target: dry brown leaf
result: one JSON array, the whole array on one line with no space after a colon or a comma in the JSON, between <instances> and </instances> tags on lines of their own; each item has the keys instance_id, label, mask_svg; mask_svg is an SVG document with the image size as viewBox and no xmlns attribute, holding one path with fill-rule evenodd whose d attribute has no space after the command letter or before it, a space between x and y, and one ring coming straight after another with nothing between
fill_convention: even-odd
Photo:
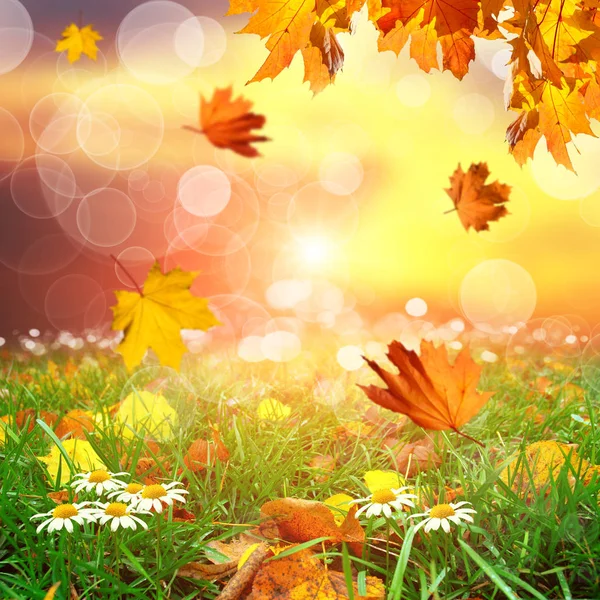
<instances>
[{"instance_id":1,"label":"dry brown leaf","mask_svg":"<svg viewBox=\"0 0 600 600\"><path fill-rule=\"evenodd\" d=\"M290 555L264 563L254 578L251 592L246 600L347 600L349 596L344 574L324 567L322 563L308 550L303 550ZM355 600L382 600L385 596L385 589L382 581L376 577L368 576L366 580L367 595L359 595L357 583L353 582L353 592Z\"/></svg>"},{"instance_id":2,"label":"dry brown leaf","mask_svg":"<svg viewBox=\"0 0 600 600\"><path fill-rule=\"evenodd\" d=\"M437 348L431 342L421 341L421 357L413 351L406 349L400 342L392 342L389 346L388 359L398 368L399 374L393 374L383 369L373 361L365 359L368 364L381 378L387 384L387 390L377 386L360 386L371 400L384 408L407 415L413 422L422 427L434 430L453 430L463 435L459 428L475 416L493 394L493 392L478 393L476 389L482 369L471 359L467 347L460 352L452 366L449 362L446 349L443 345Z\"/></svg>"},{"instance_id":3,"label":"dry brown leaf","mask_svg":"<svg viewBox=\"0 0 600 600\"><path fill-rule=\"evenodd\" d=\"M47 497L57 504L61 504L67 502L71 502L70 497L70 490L58 490L60 491L50 492L47 495ZM73 502L77 502L77 498L75 495Z\"/></svg>"},{"instance_id":4,"label":"dry brown leaf","mask_svg":"<svg viewBox=\"0 0 600 600\"><path fill-rule=\"evenodd\" d=\"M232 575L237 571L237 562L233 561L229 561L225 563L215 564L209 564L197 562L191 562L179 568L177 575L181 577L188 577L194 579L206 580L210 581L215 580L219 580Z\"/></svg>"},{"instance_id":5,"label":"dry brown leaf","mask_svg":"<svg viewBox=\"0 0 600 600\"><path fill-rule=\"evenodd\" d=\"M489 184L484 183L490 174L486 163L473 163L465 174L460 164L450 178L451 187L445 190L452 200L464 228L468 231L471 226L477 231L489 230L488 222L497 220L509 214L504 204L509 200L510 186L501 184L497 181Z\"/></svg>"},{"instance_id":6,"label":"dry brown leaf","mask_svg":"<svg viewBox=\"0 0 600 600\"><path fill-rule=\"evenodd\" d=\"M202 439L195 440L190 446L183 460L187 468L193 472L200 472L210 465L214 465L217 460L224 461L229 460L230 455L227 448L221 439L219 431L216 427L212 427L212 443Z\"/></svg>"},{"instance_id":7,"label":"dry brown leaf","mask_svg":"<svg viewBox=\"0 0 600 600\"><path fill-rule=\"evenodd\" d=\"M421 472L438 467L442 461L438 454L435 452L433 441L429 438L424 438L413 442L399 445L396 439L392 447L395 458L395 462L397 470L406 477L412 477ZM388 439L383 444L388 445L393 441Z\"/></svg>"}]
</instances>

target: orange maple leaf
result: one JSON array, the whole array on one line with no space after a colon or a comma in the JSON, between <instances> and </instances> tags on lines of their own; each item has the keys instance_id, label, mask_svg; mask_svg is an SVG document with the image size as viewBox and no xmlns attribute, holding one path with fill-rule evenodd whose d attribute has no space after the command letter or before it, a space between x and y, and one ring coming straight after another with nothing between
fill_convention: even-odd
<instances>
[{"instance_id":1,"label":"orange maple leaf","mask_svg":"<svg viewBox=\"0 0 600 600\"><path fill-rule=\"evenodd\" d=\"M233 91L231 86L223 89L216 89L211 100L206 100L201 95L200 116L200 129L186 124L183 128L206 136L213 145L219 148L229 149L241 155L248 157L255 157L260 155L252 143L269 141L268 137L251 133L255 129L262 129L267 119L263 116L250 111L254 103L240 96L235 99L231 98Z\"/></svg>"},{"instance_id":2,"label":"orange maple leaf","mask_svg":"<svg viewBox=\"0 0 600 600\"><path fill-rule=\"evenodd\" d=\"M500 183L496 181L490 184L484 184L490 173L486 163L471 164L466 174L459 165L450 179L451 187L445 190L453 202L462 224L467 232L471 226L477 231L489 230L489 221L496 221L510 213L503 204L509 200L510 186Z\"/></svg>"},{"instance_id":3,"label":"orange maple leaf","mask_svg":"<svg viewBox=\"0 0 600 600\"><path fill-rule=\"evenodd\" d=\"M375 362L365 358L368 364L387 385L387 389L376 386L360 386L371 400L384 408L407 415L416 424L427 429L438 430L452 430L467 437L458 429L478 413L494 392L478 393L476 389L482 369L470 357L467 347L460 352L453 365L450 365L446 349L443 345L437 348L431 342L421 341L420 356L415 352L407 349L399 342L394 341L389 345L388 358L399 369L399 374L393 374L383 369Z\"/></svg>"}]
</instances>

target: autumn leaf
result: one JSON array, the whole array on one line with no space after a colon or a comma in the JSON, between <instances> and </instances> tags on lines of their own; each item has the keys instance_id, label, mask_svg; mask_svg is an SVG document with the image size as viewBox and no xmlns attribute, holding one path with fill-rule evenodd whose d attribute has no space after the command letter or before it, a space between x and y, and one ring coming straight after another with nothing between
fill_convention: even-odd
<instances>
[{"instance_id":1,"label":"autumn leaf","mask_svg":"<svg viewBox=\"0 0 600 600\"><path fill-rule=\"evenodd\" d=\"M152 349L157 355L161 364L178 370L182 357L186 350L180 334L181 329L196 329L205 330L220 324L208 307L208 300L191 295L190 288L198 273L182 271L179 267L163 274L157 261L150 271L143 288L136 292L126 291L116 291L117 304L112 307L114 318L112 326L114 330L124 330L124 338L116 350L124 357L126 366L130 370L140 363L148 349Z\"/></svg>"},{"instance_id":2,"label":"autumn leaf","mask_svg":"<svg viewBox=\"0 0 600 600\"><path fill-rule=\"evenodd\" d=\"M345 541L356 555L361 556L365 533L355 515L357 507L352 505L340 527L336 522L332 511L324 503L293 498L286 498L267 502L261 508L261 517L265 520L260 526L260 531L263 536L269 539L279 538L291 543L301 543L322 537L329 538L329 544L337 544Z\"/></svg>"},{"instance_id":3,"label":"autumn leaf","mask_svg":"<svg viewBox=\"0 0 600 600\"><path fill-rule=\"evenodd\" d=\"M197 439L192 442L183 458L183 460L188 470L194 472L200 472L210 465L214 465L217 460L224 462L228 460L230 455L227 448L221 439L219 430L213 426L212 431L212 443L202 439Z\"/></svg>"},{"instance_id":4,"label":"autumn leaf","mask_svg":"<svg viewBox=\"0 0 600 600\"><path fill-rule=\"evenodd\" d=\"M71 437L86 440L86 432L90 432L94 430L96 424L92 413L88 411L79 409L73 409L61 418L56 426L55 431L56 435L60 438Z\"/></svg>"},{"instance_id":5,"label":"autumn leaf","mask_svg":"<svg viewBox=\"0 0 600 600\"><path fill-rule=\"evenodd\" d=\"M54 583L48 590L44 597L44 600L54 600L56 593L58 589L61 584L60 580L59 582Z\"/></svg>"},{"instance_id":6,"label":"autumn leaf","mask_svg":"<svg viewBox=\"0 0 600 600\"><path fill-rule=\"evenodd\" d=\"M504 204L509 200L510 186L496 182L488 184L484 183L490 174L486 163L471 164L466 174L459 165L450 178L451 187L445 190L452 200L464 228L468 231L471 226L477 231L489 230L489 221L495 221L509 214Z\"/></svg>"},{"instance_id":7,"label":"autumn leaf","mask_svg":"<svg viewBox=\"0 0 600 600\"><path fill-rule=\"evenodd\" d=\"M435 451L433 441L429 438L425 438L408 443L401 444L395 439L388 439L384 441L384 445L390 447L394 457L395 465L400 473L407 477L412 477L424 471L439 467L442 461L440 457Z\"/></svg>"},{"instance_id":8,"label":"autumn leaf","mask_svg":"<svg viewBox=\"0 0 600 600\"><path fill-rule=\"evenodd\" d=\"M600 465L592 464L577 454L575 447L566 444L553 441L540 441L527 446L522 454L518 455L500 474L500 479L516 493L522 496L530 497L533 490L539 493L552 481L556 481L563 469L571 486L573 486L578 479L586 485L590 483L594 477L600 477Z\"/></svg>"},{"instance_id":9,"label":"autumn leaf","mask_svg":"<svg viewBox=\"0 0 600 600\"><path fill-rule=\"evenodd\" d=\"M266 121L264 116L251 112L252 102L240 96L236 100L232 98L232 87L221 89L216 89L211 100L206 100L201 95L200 108L200 129L187 125L183 128L206 136L215 147L229 149L241 155L252 158L260 155L253 143L269 141L268 137L251 133L255 129L262 129Z\"/></svg>"},{"instance_id":10,"label":"autumn leaf","mask_svg":"<svg viewBox=\"0 0 600 600\"><path fill-rule=\"evenodd\" d=\"M252 583L252 590L246 600L346 600L350 598L344 574L327 568L308 550L302 550L292 554L266 562L262 564ZM358 585L354 579L352 586L353 590L353 597L357 600L382 600L385 596L385 588L383 582L377 577L367 576L365 581L366 587L366 594L359 594Z\"/></svg>"},{"instance_id":11,"label":"autumn leaf","mask_svg":"<svg viewBox=\"0 0 600 600\"><path fill-rule=\"evenodd\" d=\"M62 32L62 39L58 41L55 50L60 53L67 51L67 55L69 63L74 63L80 59L82 54L84 54L94 61L97 59L97 54L98 50L96 43L104 38L98 32L94 30L92 25L88 25L80 29L77 25L71 24Z\"/></svg>"},{"instance_id":12,"label":"autumn leaf","mask_svg":"<svg viewBox=\"0 0 600 600\"><path fill-rule=\"evenodd\" d=\"M407 415L416 424L427 429L438 430L453 430L464 435L458 429L475 416L494 392L478 393L476 389L482 368L474 362L465 347L458 355L453 365L449 363L446 347L442 345L437 348L431 342L421 341L420 356L416 352L407 349L400 343L395 341L389 345L388 358L398 370L398 374L388 372L371 359L365 359L368 365L387 384L387 389L376 386L360 386L371 400L384 408Z\"/></svg>"}]
</instances>

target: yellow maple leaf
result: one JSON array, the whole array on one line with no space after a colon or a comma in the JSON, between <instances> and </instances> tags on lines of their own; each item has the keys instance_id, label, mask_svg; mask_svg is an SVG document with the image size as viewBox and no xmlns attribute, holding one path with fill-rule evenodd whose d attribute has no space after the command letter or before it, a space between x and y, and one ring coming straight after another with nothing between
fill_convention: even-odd
<instances>
[{"instance_id":1,"label":"yellow maple leaf","mask_svg":"<svg viewBox=\"0 0 600 600\"><path fill-rule=\"evenodd\" d=\"M88 25L80 29L78 26L73 23L62 32L62 39L58 41L55 50L60 53L67 51L67 56L70 63L74 63L80 59L82 54L84 54L94 61L97 59L97 54L98 50L96 43L104 38L98 32L94 30L92 25Z\"/></svg>"},{"instance_id":2,"label":"yellow maple leaf","mask_svg":"<svg viewBox=\"0 0 600 600\"><path fill-rule=\"evenodd\" d=\"M157 261L150 271L142 289L137 292L125 291L115 291L117 304L111 307L114 315L112 330L123 330L125 335L117 350L124 358L126 366L130 370L140 363L149 347L155 352L161 364L179 369L181 359L186 350L180 334L180 329L196 329L205 330L220 324L208 307L208 300L194 296L190 291L190 287L197 276L197 272L185 272L178 268L163 274Z\"/></svg>"}]
</instances>

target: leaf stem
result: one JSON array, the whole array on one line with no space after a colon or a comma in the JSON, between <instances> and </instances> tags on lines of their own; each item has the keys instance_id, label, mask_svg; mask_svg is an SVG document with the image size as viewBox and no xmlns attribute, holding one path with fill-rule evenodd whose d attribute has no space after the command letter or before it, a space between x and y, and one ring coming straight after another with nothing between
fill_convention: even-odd
<instances>
[{"instance_id":1,"label":"leaf stem","mask_svg":"<svg viewBox=\"0 0 600 600\"><path fill-rule=\"evenodd\" d=\"M479 445L480 447L485 448L484 444L478 440L466 434L454 427L450 428L456 433L463 437L464 437L475 443Z\"/></svg>"},{"instance_id":2,"label":"leaf stem","mask_svg":"<svg viewBox=\"0 0 600 600\"><path fill-rule=\"evenodd\" d=\"M144 295L143 291L138 284L131 274L125 267L119 259L114 255L110 253L110 257L115 261L116 265L120 267L128 278L133 284L139 294L143 297Z\"/></svg>"},{"instance_id":3,"label":"leaf stem","mask_svg":"<svg viewBox=\"0 0 600 600\"><path fill-rule=\"evenodd\" d=\"M444 212L443 214L449 214L458 210L457 209L456 207L453 209L451 209Z\"/></svg>"},{"instance_id":4,"label":"leaf stem","mask_svg":"<svg viewBox=\"0 0 600 600\"><path fill-rule=\"evenodd\" d=\"M193 126L188 125L184 125L183 124L182 129L194 132L195 133L202 135L206 135L205 134L204 130L198 128Z\"/></svg>"}]
</instances>

